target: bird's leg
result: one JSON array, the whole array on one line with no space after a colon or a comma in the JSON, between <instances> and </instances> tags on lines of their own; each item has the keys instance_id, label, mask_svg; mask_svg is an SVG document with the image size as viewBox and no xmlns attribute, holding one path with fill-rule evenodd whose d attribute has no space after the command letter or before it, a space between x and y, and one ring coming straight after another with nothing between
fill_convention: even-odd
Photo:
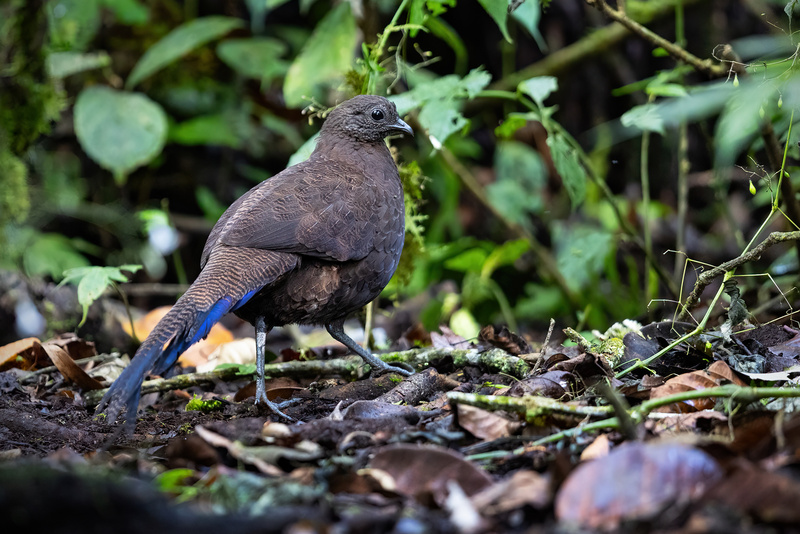
<instances>
[{"instance_id":1,"label":"bird's leg","mask_svg":"<svg viewBox=\"0 0 800 534\"><path fill-rule=\"evenodd\" d=\"M359 345L344 332L344 320L343 319L325 325L327 330L333 338L342 343L362 358L366 363L370 365L373 374L383 374L389 372L395 372L404 376L409 376L414 373L413 369L408 366L408 368L399 367L386 363Z\"/></svg>"},{"instance_id":2,"label":"bird's leg","mask_svg":"<svg viewBox=\"0 0 800 534\"><path fill-rule=\"evenodd\" d=\"M258 316L255 321L256 339L256 359L257 369L256 388L255 403L257 404L261 402L265 403L272 412L281 417L293 423L294 419L288 416L279 409L278 405L269 400L266 394L265 385L265 378L266 338L271 329L266 324L263 316Z\"/></svg>"}]
</instances>

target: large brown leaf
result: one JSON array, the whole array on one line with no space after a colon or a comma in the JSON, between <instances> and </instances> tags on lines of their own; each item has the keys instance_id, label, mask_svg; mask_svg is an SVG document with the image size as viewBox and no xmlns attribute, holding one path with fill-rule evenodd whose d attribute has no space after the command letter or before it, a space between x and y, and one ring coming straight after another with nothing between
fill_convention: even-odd
<instances>
[{"instance_id":1,"label":"large brown leaf","mask_svg":"<svg viewBox=\"0 0 800 534\"><path fill-rule=\"evenodd\" d=\"M614 529L624 520L652 518L671 504L690 501L701 495L722 476L722 470L715 460L703 451L676 443L645 444L636 442L623 444L605 457L581 465L573 471L562 486L556 498L556 515L559 520L593 529Z\"/></svg>"}]
</instances>

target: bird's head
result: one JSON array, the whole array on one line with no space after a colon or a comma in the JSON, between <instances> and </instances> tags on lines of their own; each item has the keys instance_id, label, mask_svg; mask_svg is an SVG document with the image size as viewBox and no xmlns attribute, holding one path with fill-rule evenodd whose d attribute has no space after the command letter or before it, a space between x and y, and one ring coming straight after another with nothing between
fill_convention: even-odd
<instances>
[{"instance_id":1,"label":"bird's head","mask_svg":"<svg viewBox=\"0 0 800 534\"><path fill-rule=\"evenodd\" d=\"M344 102L331 111L322 127L321 135L325 135L329 132L348 136L364 142L377 142L392 134L399 133L405 133L413 135L413 131L409 125L399 118L395 105L384 97L367 95L359 95Z\"/></svg>"}]
</instances>

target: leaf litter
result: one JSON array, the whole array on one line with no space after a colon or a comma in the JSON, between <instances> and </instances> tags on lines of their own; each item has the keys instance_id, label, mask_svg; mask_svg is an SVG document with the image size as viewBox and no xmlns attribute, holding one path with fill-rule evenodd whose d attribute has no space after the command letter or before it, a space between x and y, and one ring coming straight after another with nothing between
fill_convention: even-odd
<instances>
[{"instance_id":1,"label":"leaf litter","mask_svg":"<svg viewBox=\"0 0 800 534\"><path fill-rule=\"evenodd\" d=\"M30 338L1 347L0 408L2 503L18 503L28 479L41 484L41 507L65 500L63 482L108 490L110 509L121 515L165 513L181 525L252 526L261 513L279 518L270 524L258 523L258 532L337 529L346 532L522 532L533 527L545 530L638 531L657 527L662 532L712 532L747 529L790 530L799 519L800 482L795 475L800 456L800 424L795 415L800 334L790 328L767 326L725 339L712 333L673 348L647 370L638 369L621 379L614 374L632 362L648 358L687 331L682 324L653 323L621 338L624 350L615 368L604 347L551 344L544 348L509 330L486 327L474 342L448 331L413 334L432 341L432 346L388 354L417 366L418 372L405 381L391 375L372 378L340 375L354 362L335 350L315 350L312 357L335 356L317 361L291 351L273 361L268 395L301 424L286 424L252 405L252 354L248 344L224 332L200 353L201 374L188 362L177 377L150 381L156 385L185 378L185 386L144 395L135 434L114 438L115 427L92 418L93 403L118 364L119 354L97 354L92 344L74 336L46 341ZM90 498L60 519L64 528L94 507ZM217 363L206 364L211 354L225 354ZM214 372L208 367L226 361Z\"/></svg>"}]
</instances>

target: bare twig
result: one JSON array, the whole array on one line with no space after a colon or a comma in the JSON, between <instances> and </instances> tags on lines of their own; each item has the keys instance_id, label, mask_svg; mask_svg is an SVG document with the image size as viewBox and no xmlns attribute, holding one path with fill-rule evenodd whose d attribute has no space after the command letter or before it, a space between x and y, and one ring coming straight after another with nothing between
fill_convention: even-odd
<instances>
[{"instance_id":1,"label":"bare twig","mask_svg":"<svg viewBox=\"0 0 800 534\"><path fill-rule=\"evenodd\" d=\"M631 18L625 12L611 8L604 0L585 0L588 4L592 5L608 17L625 27L629 31L662 48L676 59L691 66L697 71L706 74L711 77L716 78L723 76L727 73L728 67L710 59L701 59L695 56L682 47L665 39Z\"/></svg>"},{"instance_id":2,"label":"bare twig","mask_svg":"<svg viewBox=\"0 0 800 534\"><path fill-rule=\"evenodd\" d=\"M773 232L763 241L757 246L748 252L739 256L701 274L677 318L678 321L683 321L687 319L691 310L697 303L704 289L716 278L746 263L759 259L762 253L768 248L778 243L789 241L793 241L800 240L800 231L792 232Z\"/></svg>"}]
</instances>

